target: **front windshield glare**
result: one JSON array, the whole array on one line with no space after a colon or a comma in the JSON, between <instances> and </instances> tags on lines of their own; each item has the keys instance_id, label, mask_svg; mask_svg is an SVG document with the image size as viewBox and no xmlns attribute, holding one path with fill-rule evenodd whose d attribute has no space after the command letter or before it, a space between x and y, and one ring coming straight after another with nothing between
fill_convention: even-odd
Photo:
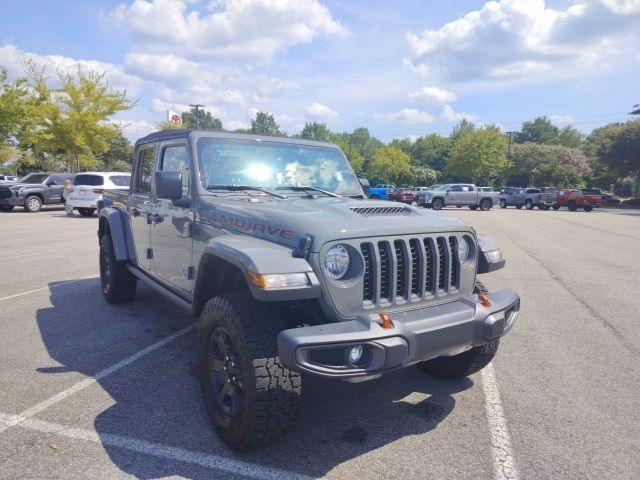
<instances>
[{"instance_id":1,"label":"front windshield glare","mask_svg":"<svg viewBox=\"0 0 640 480\"><path fill-rule=\"evenodd\" d=\"M271 189L301 186L310 186L341 195L358 195L362 193L359 183L344 156L338 149L332 148L264 141L209 138L200 138L197 143L199 168L202 183L205 188L239 185L255 186L265 189Z\"/></svg>"},{"instance_id":2,"label":"front windshield glare","mask_svg":"<svg viewBox=\"0 0 640 480\"><path fill-rule=\"evenodd\" d=\"M27 175L19 180L19 183L24 183L37 184L42 183L47 179L49 175L45 174L32 173Z\"/></svg>"}]
</instances>

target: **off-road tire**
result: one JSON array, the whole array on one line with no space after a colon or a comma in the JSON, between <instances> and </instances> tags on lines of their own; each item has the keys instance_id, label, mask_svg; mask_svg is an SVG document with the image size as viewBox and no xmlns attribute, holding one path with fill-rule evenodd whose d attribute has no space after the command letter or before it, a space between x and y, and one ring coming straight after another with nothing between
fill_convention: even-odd
<instances>
[{"instance_id":1,"label":"off-road tire","mask_svg":"<svg viewBox=\"0 0 640 480\"><path fill-rule=\"evenodd\" d=\"M532 201L531 200L527 200L525 204L526 209L528 210L532 210L534 207L534 205Z\"/></svg>"},{"instance_id":2,"label":"off-road tire","mask_svg":"<svg viewBox=\"0 0 640 480\"><path fill-rule=\"evenodd\" d=\"M113 304L129 302L134 298L137 286L137 278L127 269L126 262L117 260L110 234L106 233L101 237L100 242L99 265L100 271L101 289L104 297L107 302Z\"/></svg>"},{"instance_id":3,"label":"off-road tire","mask_svg":"<svg viewBox=\"0 0 640 480\"><path fill-rule=\"evenodd\" d=\"M42 202L41 198L36 195L31 195L26 197L24 205L24 211L31 213L36 213L40 211L42 207Z\"/></svg>"},{"instance_id":4,"label":"off-road tire","mask_svg":"<svg viewBox=\"0 0 640 480\"><path fill-rule=\"evenodd\" d=\"M481 211L487 211L491 209L493 205L493 203L490 199L484 198L486 199L482 199L479 205Z\"/></svg>"},{"instance_id":5,"label":"off-road tire","mask_svg":"<svg viewBox=\"0 0 640 480\"><path fill-rule=\"evenodd\" d=\"M432 200L432 209L434 210L438 210L442 209L444 205L444 201L440 198L436 198Z\"/></svg>"},{"instance_id":6,"label":"off-road tire","mask_svg":"<svg viewBox=\"0 0 640 480\"><path fill-rule=\"evenodd\" d=\"M0 205L0 211L7 212L9 212L13 210L14 209L14 205Z\"/></svg>"},{"instance_id":7,"label":"off-road tire","mask_svg":"<svg viewBox=\"0 0 640 480\"><path fill-rule=\"evenodd\" d=\"M559 211L560 206L558 205L554 205L556 204L552 205L553 210L557 211L558 209Z\"/></svg>"},{"instance_id":8,"label":"off-road tire","mask_svg":"<svg viewBox=\"0 0 640 480\"><path fill-rule=\"evenodd\" d=\"M573 212L577 211L578 208L576 203L574 202L569 202L568 205L568 210Z\"/></svg>"},{"instance_id":9,"label":"off-road tire","mask_svg":"<svg viewBox=\"0 0 640 480\"><path fill-rule=\"evenodd\" d=\"M593 206L589 205L584 205L584 210L585 212L589 212L593 210Z\"/></svg>"},{"instance_id":10,"label":"off-road tire","mask_svg":"<svg viewBox=\"0 0 640 480\"><path fill-rule=\"evenodd\" d=\"M284 367L279 360L277 349L277 334L289 326L273 305L257 302L248 292L234 292L209 299L203 310L198 335L199 376L205 404L210 419L222 440L232 449L242 451L251 450L271 443L286 433L294 424L298 414L301 392L301 375ZM212 368L215 360L224 362L212 352L220 346L211 344L220 334L227 335L229 342L228 356L224 372L228 379L234 377L240 380L240 384L232 380L222 384L218 392L223 391L228 382L234 393L228 392L231 414L217 401L214 380L220 382L219 377ZM232 397L235 393L240 396L240 403L234 415ZM229 370L235 372L231 376Z\"/></svg>"},{"instance_id":11,"label":"off-road tire","mask_svg":"<svg viewBox=\"0 0 640 480\"><path fill-rule=\"evenodd\" d=\"M499 343L499 338L486 344L474 347L464 352L454 356L444 356L423 362L417 364L420 369L433 376L444 379L456 379L465 377L478 372L490 363L498 351ZM488 293L488 291L481 282L476 281L474 289L474 293Z\"/></svg>"},{"instance_id":12,"label":"off-road tire","mask_svg":"<svg viewBox=\"0 0 640 480\"><path fill-rule=\"evenodd\" d=\"M95 211L95 209L91 208L79 208L77 209L81 216L86 216L88 217L93 215Z\"/></svg>"},{"instance_id":13,"label":"off-road tire","mask_svg":"<svg viewBox=\"0 0 640 480\"><path fill-rule=\"evenodd\" d=\"M504 209L505 208L507 208L507 204L505 200L503 199L501 200L500 201L500 207Z\"/></svg>"}]
</instances>

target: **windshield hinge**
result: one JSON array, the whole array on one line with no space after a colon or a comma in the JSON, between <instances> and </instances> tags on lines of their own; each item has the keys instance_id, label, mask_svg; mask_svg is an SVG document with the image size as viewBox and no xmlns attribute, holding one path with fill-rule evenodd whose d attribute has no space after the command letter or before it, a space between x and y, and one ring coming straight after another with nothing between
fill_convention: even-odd
<instances>
[{"instance_id":1,"label":"windshield hinge","mask_svg":"<svg viewBox=\"0 0 640 480\"><path fill-rule=\"evenodd\" d=\"M292 255L295 258L303 258L308 259L310 254L314 238L311 234L306 234L304 238L301 239L297 247L293 250Z\"/></svg>"}]
</instances>

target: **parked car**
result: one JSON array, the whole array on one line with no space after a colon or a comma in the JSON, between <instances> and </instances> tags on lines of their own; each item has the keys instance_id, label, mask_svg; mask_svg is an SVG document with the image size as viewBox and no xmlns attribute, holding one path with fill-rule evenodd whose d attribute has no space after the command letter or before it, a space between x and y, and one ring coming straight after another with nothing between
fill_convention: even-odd
<instances>
[{"instance_id":1,"label":"parked car","mask_svg":"<svg viewBox=\"0 0 640 480\"><path fill-rule=\"evenodd\" d=\"M413 187L411 190L416 200L420 193L425 192L431 189L431 187Z\"/></svg>"},{"instance_id":2,"label":"parked car","mask_svg":"<svg viewBox=\"0 0 640 480\"><path fill-rule=\"evenodd\" d=\"M139 281L185 308L191 315L201 315L197 337L197 375L201 383L204 407L224 443L236 450L250 450L275 441L293 426L301 401L302 383L311 376L356 382L397 374L401 368L414 365L433 376L449 379L464 378L486 367L497 353L501 339L515 325L521 298L511 288L489 293L476 276L502 268L505 262L497 244L455 218L427 214L416 208L362 198L362 190L344 155L336 145L297 139L190 130L164 130L136 141L131 192L113 191L106 193L98 220L100 289L109 304L132 301ZM288 166L303 161L313 183L305 186L283 179ZM227 170L238 161L253 160L265 175L252 175L250 169ZM357 404L357 395L343 400ZM167 163L167 157L183 159ZM377 388L394 385L381 382ZM370 429L379 419L371 418Z\"/></svg>"},{"instance_id":3,"label":"parked car","mask_svg":"<svg viewBox=\"0 0 640 480\"><path fill-rule=\"evenodd\" d=\"M582 207L585 212L590 212L594 207L598 207L602 205L602 199L600 195L585 194L582 190L576 189L560 189L557 194L552 209L557 210L565 205L570 211L575 211Z\"/></svg>"},{"instance_id":4,"label":"parked car","mask_svg":"<svg viewBox=\"0 0 640 480\"><path fill-rule=\"evenodd\" d=\"M1 183L12 182L17 182L17 180L18 180L16 176L12 176L1 174L0 175L0 185Z\"/></svg>"},{"instance_id":5,"label":"parked car","mask_svg":"<svg viewBox=\"0 0 640 480\"><path fill-rule=\"evenodd\" d=\"M602 190L594 188L585 188L580 190L586 194L599 195L600 195L603 201L607 201L612 199L613 195L607 192L603 192Z\"/></svg>"},{"instance_id":6,"label":"parked car","mask_svg":"<svg viewBox=\"0 0 640 480\"><path fill-rule=\"evenodd\" d=\"M97 208L97 202L103 199L103 195L105 191L114 190L128 190L129 188L131 174L127 172L86 172L79 174L75 177L73 189L67 199L67 204L77 211L83 216L89 216L93 215Z\"/></svg>"},{"instance_id":7,"label":"parked car","mask_svg":"<svg viewBox=\"0 0 640 480\"><path fill-rule=\"evenodd\" d=\"M411 189L407 188L398 188L393 196L393 200L399 202L405 203L411 205L414 200L414 195Z\"/></svg>"},{"instance_id":8,"label":"parked car","mask_svg":"<svg viewBox=\"0 0 640 480\"><path fill-rule=\"evenodd\" d=\"M417 206L430 207L435 210L439 210L445 206L455 206L459 207L466 206L473 210L480 208L482 210L490 210L498 201L499 194L496 192L481 192L474 184L446 184L441 186L437 189L421 193L417 202Z\"/></svg>"},{"instance_id":9,"label":"parked car","mask_svg":"<svg viewBox=\"0 0 640 480\"><path fill-rule=\"evenodd\" d=\"M0 211L9 211L13 210L15 206L21 206L28 212L34 213L40 211L43 205L48 204L64 204L64 200L62 194L65 180L74 181L75 174L44 172L40 173L32 173L22 178L17 183L6 183L0 186Z\"/></svg>"},{"instance_id":10,"label":"parked car","mask_svg":"<svg viewBox=\"0 0 640 480\"><path fill-rule=\"evenodd\" d=\"M397 189L394 185L385 185L379 184L369 190L368 198L373 199L389 200L393 200L395 193Z\"/></svg>"},{"instance_id":11,"label":"parked car","mask_svg":"<svg viewBox=\"0 0 640 480\"><path fill-rule=\"evenodd\" d=\"M527 210L532 210L535 206L540 209L549 210L555 201L555 192L544 192L539 188L522 188L518 189L505 189L504 193L500 193L500 204L501 208L506 208L509 206L514 206L519 209L525 206Z\"/></svg>"}]
</instances>

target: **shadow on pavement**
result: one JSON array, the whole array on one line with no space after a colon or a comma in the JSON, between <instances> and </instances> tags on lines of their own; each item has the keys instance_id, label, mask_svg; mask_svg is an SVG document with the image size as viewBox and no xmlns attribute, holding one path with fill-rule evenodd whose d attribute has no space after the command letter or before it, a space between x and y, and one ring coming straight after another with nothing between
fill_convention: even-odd
<instances>
[{"instance_id":1,"label":"shadow on pavement","mask_svg":"<svg viewBox=\"0 0 640 480\"><path fill-rule=\"evenodd\" d=\"M405 437L429 432L448 416L457 403L453 395L472 387L471 379L445 382L430 377L415 368L409 368L373 381L358 384L308 377L303 380L303 401L297 425L287 436L274 445L256 452L237 454L227 449L212 429L202 403L196 365L196 332L192 331L98 382L114 401L114 405L96 414L94 425L98 435L117 434L179 448L221 456L310 476L322 476L339 464ZM75 371L91 376L192 323L195 319L146 288L140 288L135 300L130 304L111 306L102 299L98 279L88 279L69 286L50 290L51 307L38 310L36 319L49 355L62 366L39 369L41 373L54 374ZM121 471L139 478L148 479L174 475L190 478L231 478L228 474L180 461L147 456L107 444L102 445L112 461ZM67 400L73 419L81 414L77 409L85 404ZM89 416L90 408L80 410ZM415 394L411 401L405 397Z\"/></svg>"}]
</instances>

